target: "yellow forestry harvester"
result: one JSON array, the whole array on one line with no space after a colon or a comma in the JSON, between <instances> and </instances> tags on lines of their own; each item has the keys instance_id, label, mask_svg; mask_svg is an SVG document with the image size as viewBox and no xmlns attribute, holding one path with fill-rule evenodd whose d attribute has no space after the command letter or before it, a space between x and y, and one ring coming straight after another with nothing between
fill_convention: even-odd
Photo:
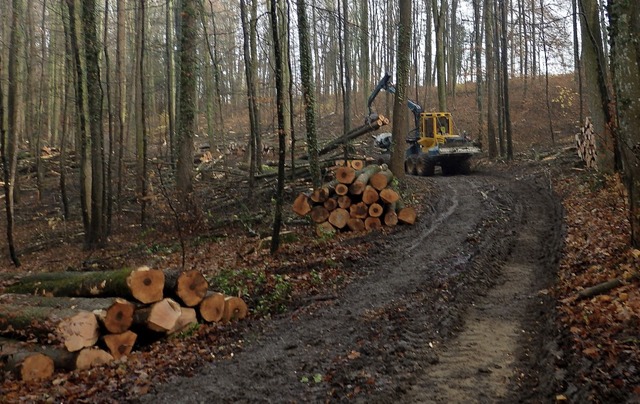
<instances>
[{"instance_id":1,"label":"yellow forestry harvester","mask_svg":"<svg viewBox=\"0 0 640 404\"><path fill-rule=\"evenodd\" d=\"M421 106L409 99L407 105L414 115L415 127L409 134L407 138L408 148L405 154L405 169L408 174L430 176L434 174L436 165L441 167L443 175L464 174L470 174L470 157L482 151L465 135L460 135L456 133L452 117L449 112L424 112ZM372 108L373 102L382 89L395 95L396 88L390 83L391 75L386 73L371 94L368 100L369 118L376 116ZM391 134L384 133L374 137L376 145L388 153L391 146Z\"/></svg>"}]
</instances>

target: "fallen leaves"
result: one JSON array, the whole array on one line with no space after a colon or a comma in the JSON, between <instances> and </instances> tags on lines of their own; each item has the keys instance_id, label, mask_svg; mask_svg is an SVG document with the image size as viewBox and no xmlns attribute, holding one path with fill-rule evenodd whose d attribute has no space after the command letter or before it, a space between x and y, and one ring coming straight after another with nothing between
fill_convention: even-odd
<instances>
[{"instance_id":1,"label":"fallen leaves","mask_svg":"<svg viewBox=\"0 0 640 404\"><path fill-rule=\"evenodd\" d=\"M594 366L578 366L581 373L574 376L579 383L590 383L595 397L600 397L601 402L613 390L619 390L619 394L638 394L638 390L633 387L640 385L640 375L636 372L625 372L630 368L640 368L640 342L637 338L637 330L640 323L640 294L636 269L640 266L640 250L630 248L628 210L625 194L621 192L621 179L617 176L603 176L599 174L587 174L580 177L567 177L556 183L556 190L563 198L567 228L564 253L558 272L558 283L555 289L561 326L570 332L573 356L588 360ZM620 281L611 283L614 287L585 299L577 299L579 291L613 280ZM557 401L565 401L566 397L559 395Z\"/></svg>"}]
</instances>

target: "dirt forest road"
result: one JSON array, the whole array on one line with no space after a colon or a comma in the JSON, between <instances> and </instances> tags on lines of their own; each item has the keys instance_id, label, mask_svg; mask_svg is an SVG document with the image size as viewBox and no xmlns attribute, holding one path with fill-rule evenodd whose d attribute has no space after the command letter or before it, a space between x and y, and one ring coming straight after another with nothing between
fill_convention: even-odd
<instances>
[{"instance_id":1,"label":"dirt forest road","mask_svg":"<svg viewBox=\"0 0 640 404\"><path fill-rule=\"evenodd\" d=\"M330 401L442 403L499 402L549 402L553 396L553 371L544 367L553 345L546 314L552 309L544 290L552 282L562 245L562 210L552 193L549 175L542 169L527 168L508 172L481 169L470 176L411 178L411 185L431 190L426 211L415 225L385 237L377 235L352 240L353 243L373 242L373 252L366 260L354 262L347 269L359 277L333 298L317 301L295 312L249 326L245 332L244 349L231 360L216 361L195 377L174 379L141 399L148 403L227 402L321 402Z\"/></svg>"}]
</instances>

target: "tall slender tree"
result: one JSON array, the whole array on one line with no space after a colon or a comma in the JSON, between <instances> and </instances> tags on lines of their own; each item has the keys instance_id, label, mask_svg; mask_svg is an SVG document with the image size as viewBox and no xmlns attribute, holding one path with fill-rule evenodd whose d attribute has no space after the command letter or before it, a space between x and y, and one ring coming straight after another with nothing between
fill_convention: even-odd
<instances>
[{"instance_id":1,"label":"tall slender tree","mask_svg":"<svg viewBox=\"0 0 640 404\"><path fill-rule=\"evenodd\" d=\"M318 152L318 145L316 129L315 100L315 90L313 81L312 58L310 47L309 32L309 28L307 18L305 0L297 0L298 27L300 48L301 80L305 113L306 135L312 181L314 188L321 187L321 175Z\"/></svg>"},{"instance_id":2,"label":"tall slender tree","mask_svg":"<svg viewBox=\"0 0 640 404\"><path fill-rule=\"evenodd\" d=\"M196 119L197 97L196 93L197 75L197 0L181 0L181 31L179 56L180 54L180 68L179 105L177 121L178 123L177 144L176 184L179 196L183 205L183 209L188 209L192 207L193 178L193 151L196 126Z\"/></svg>"},{"instance_id":3,"label":"tall slender tree","mask_svg":"<svg viewBox=\"0 0 640 404\"><path fill-rule=\"evenodd\" d=\"M270 0L270 9L269 11L271 26L275 59L276 100L278 131L278 150L279 154L278 171L278 176L272 238L270 250L272 254L276 253L280 244L280 233L282 225L282 213L284 202L285 161L286 159L286 142L284 130L285 111L284 110L284 84L282 78L282 59L280 41L278 30L277 5L275 0Z\"/></svg>"},{"instance_id":4,"label":"tall slender tree","mask_svg":"<svg viewBox=\"0 0 640 404\"><path fill-rule=\"evenodd\" d=\"M17 125L18 73L21 62L18 56L23 42L23 38L20 26L24 11L22 0L13 0L10 26L9 59L7 110L8 131L4 131L4 113L0 114L0 135L0 152L4 175L5 204L7 221L7 238L10 256L13 263L18 268L21 264L16 251L14 235L15 221L15 215L14 184L16 176L17 160Z\"/></svg>"},{"instance_id":5,"label":"tall slender tree","mask_svg":"<svg viewBox=\"0 0 640 404\"><path fill-rule=\"evenodd\" d=\"M412 6L411 0L399 0L399 29L397 47L397 66L396 89L393 112L393 130L392 137L393 145L391 159L391 169L395 176L402 179L405 175L404 166L405 151L403 147L405 138L409 131L408 118L407 116L408 86L411 57Z\"/></svg>"}]
</instances>

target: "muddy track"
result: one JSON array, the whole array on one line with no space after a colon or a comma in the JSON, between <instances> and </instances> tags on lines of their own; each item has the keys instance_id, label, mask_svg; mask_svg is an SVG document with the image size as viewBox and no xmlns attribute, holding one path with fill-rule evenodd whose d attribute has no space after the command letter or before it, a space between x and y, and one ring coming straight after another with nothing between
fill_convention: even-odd
<instances>
[{"instance_id":1,"label":"muddy track","mask_svg":"<svg viewBox=\"0 0 640 404\"><path fill-rule=\"evenodd\" d=\"M374 236L375 251L366 260L353 263L347 270L356 272L358 278L339 293L336 299L315 303L292 314L251 325L245 334L244 349L231 360L214 362L197 377L176 379L143 398L145 402L293 402L352 400L366 402L492 402L517 400L523 397L542 400L551 395L549 384L539 378L546 370L532 367L531 358L544 347L544 331L539 328L548 309L540 292L553 279L562 239L562 215L543 172L522 176L480 172L470 176L418 178L411 179L415 186L433 190L427 211L414 226L386 237Z\"/></svg>"}]
</instances>

